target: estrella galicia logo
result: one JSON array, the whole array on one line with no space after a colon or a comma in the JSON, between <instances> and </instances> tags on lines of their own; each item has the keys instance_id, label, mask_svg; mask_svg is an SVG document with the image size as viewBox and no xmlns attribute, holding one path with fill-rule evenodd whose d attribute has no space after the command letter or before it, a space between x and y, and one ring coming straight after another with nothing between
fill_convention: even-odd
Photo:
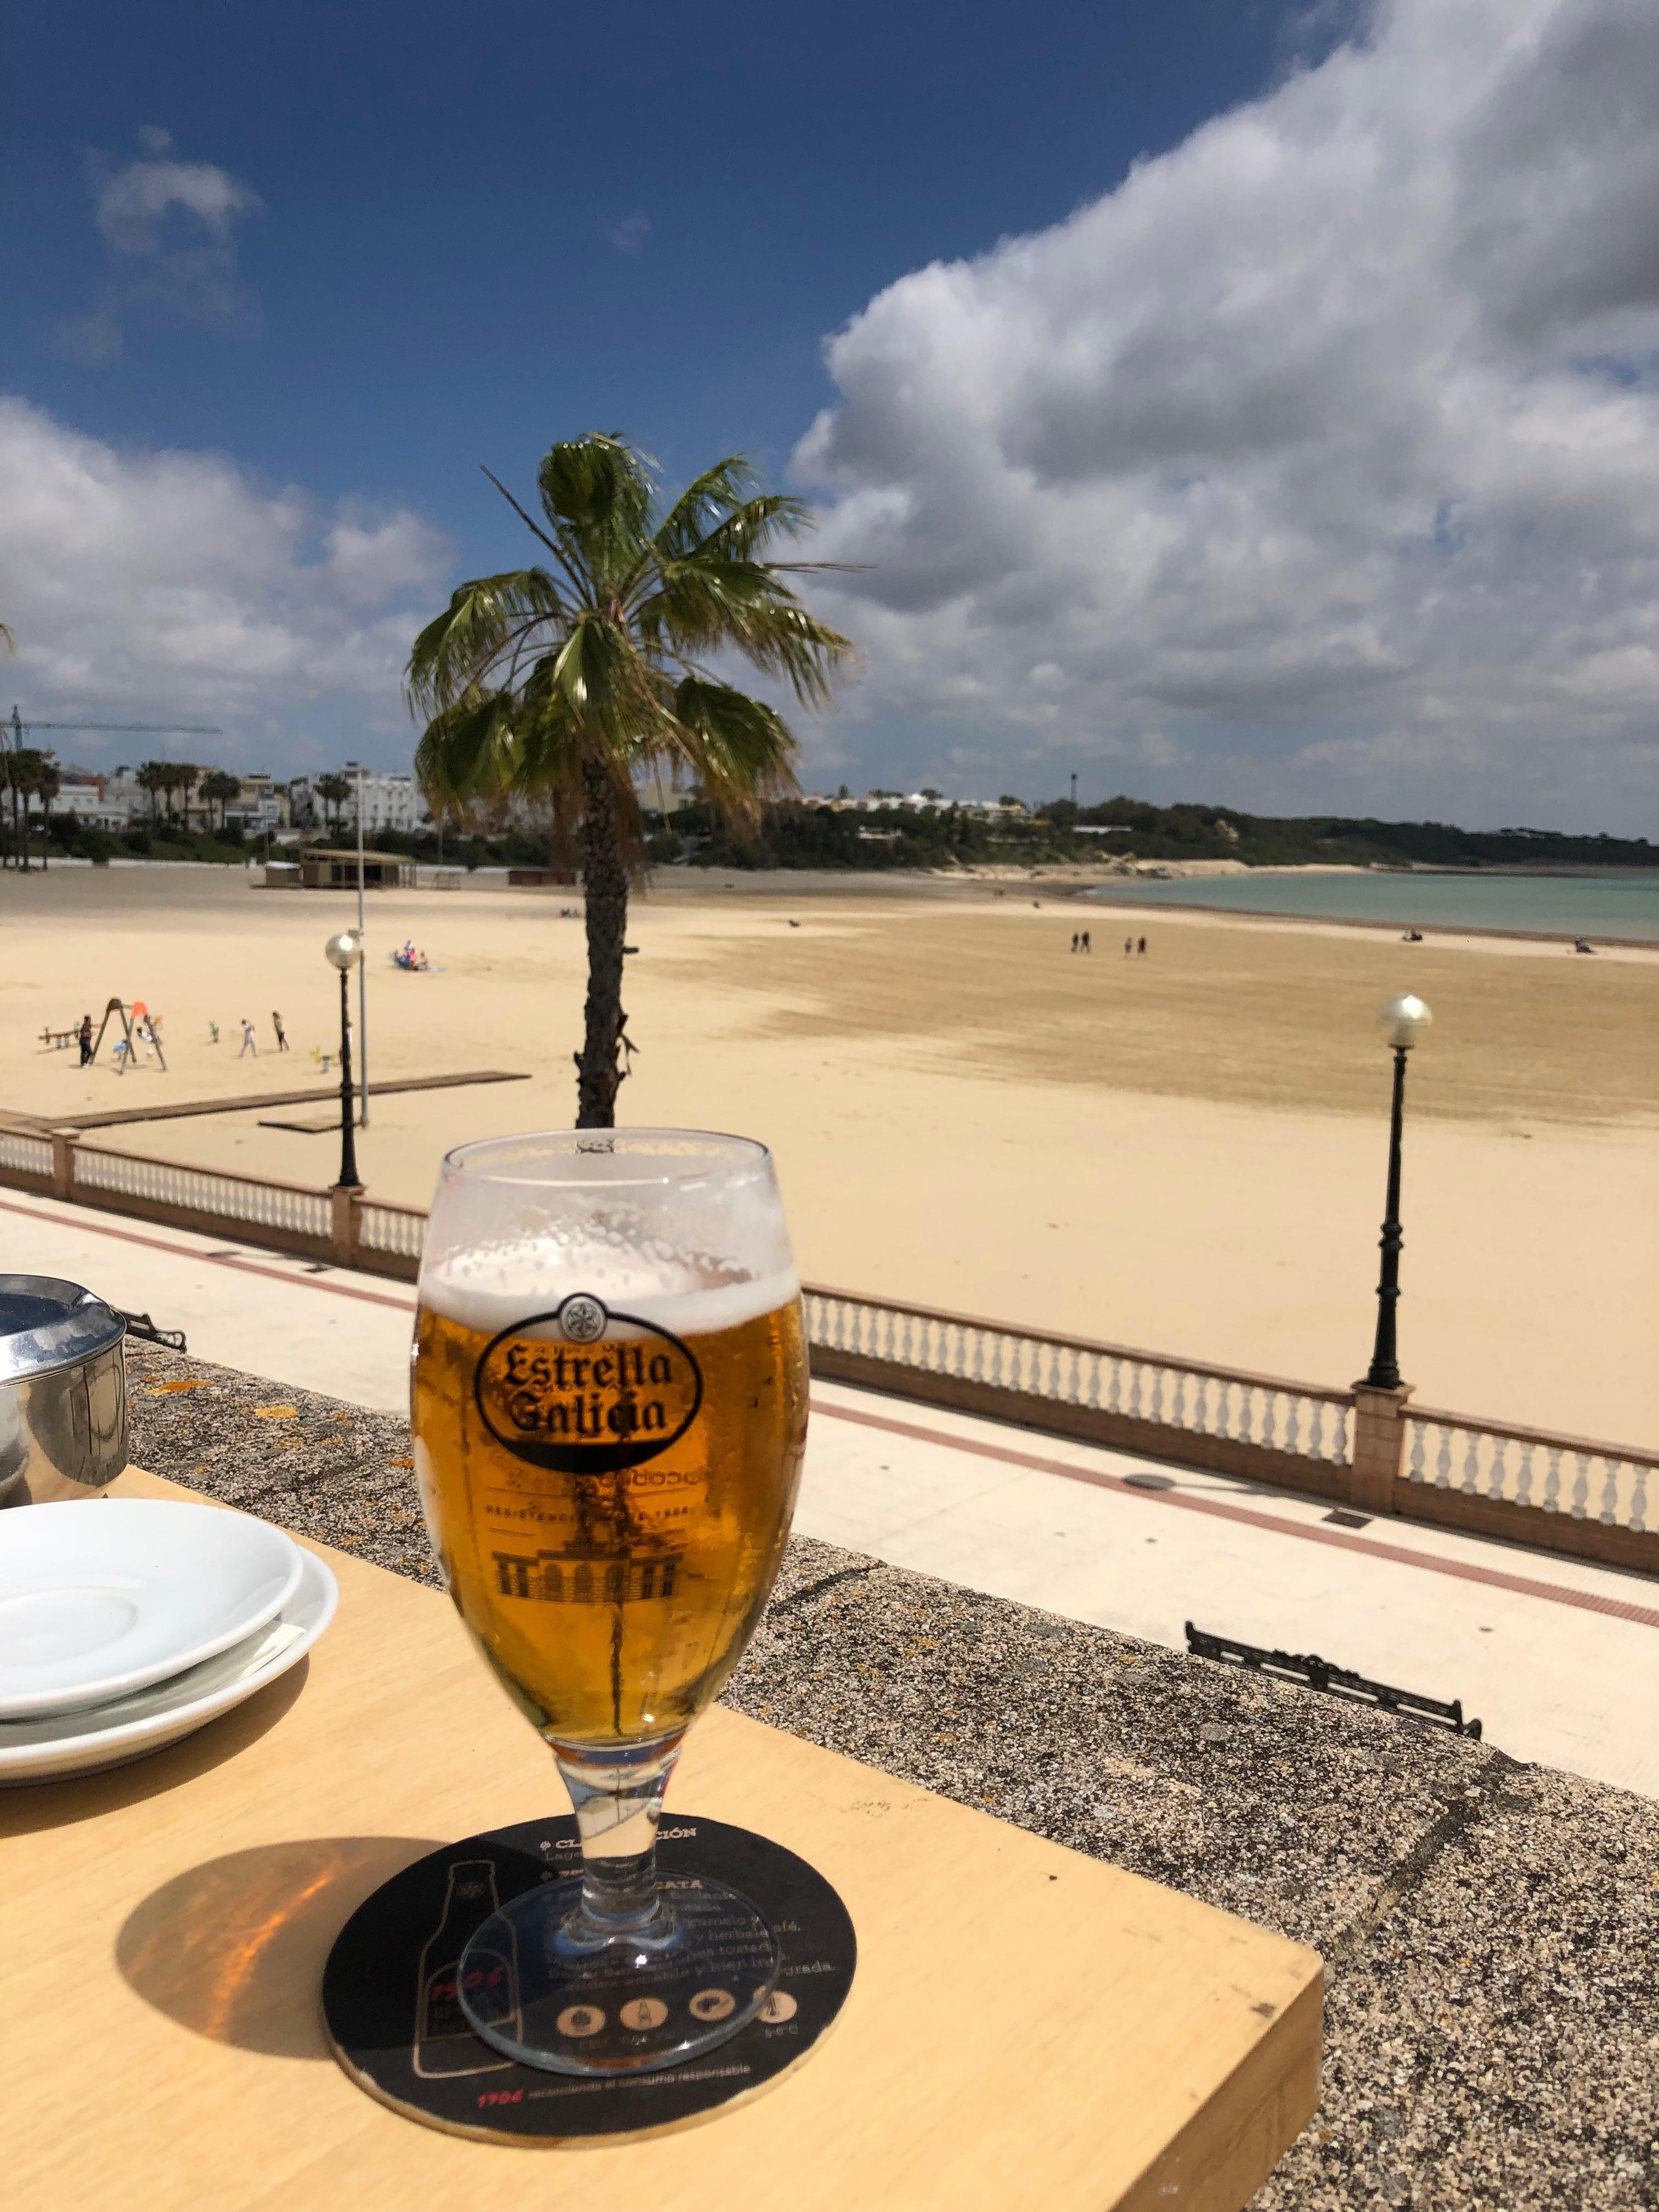
<instances>
[{"instance_id":1,"label":"estrella galicia logo","mask_svg":"<svg viewBox=\"0 0 1659 2212\"><path fill-rule=\"evenodd\" d=\"M481 1418L497 1443L530 1465L557 1473L599 1474L625 1469L653 1459L685 1436L700 1411L704 1389L700 1368L689 1346L672 1334L635 1316L610 1311L598 1297L578 1291L551 1311L532 1316L498 1333L479 1357L473 1391ZM613 1322L638 1333L619 1340L610 1334ZM558 1333L538 1334L552 1322Z\"/></svg>"}]
</instances>

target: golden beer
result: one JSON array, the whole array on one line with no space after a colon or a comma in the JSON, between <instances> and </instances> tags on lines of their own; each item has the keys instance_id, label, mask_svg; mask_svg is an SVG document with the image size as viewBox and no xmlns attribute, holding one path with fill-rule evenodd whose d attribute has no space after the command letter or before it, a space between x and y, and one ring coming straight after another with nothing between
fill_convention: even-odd
<instances>
[{"instance_id":1,"label":"golden beer","mask_svg":"<svg viewBox=\"0 0 1659 2212\"><path fill-rule=\"evenodd\" d=\"M495 1672L550 1742L574 1748L604 1747L677 1735L715 1697L751 1632L780 1564L805 1443L806 1371L799 1297L792 1277L630 1297L625 1289L568 1295L550 1312L506 1317L500 1291L474 1295L465 1284L423 1279L413 1361L412 1418L417 1476L428 1530L454 1603Z\"/></svg>"}]
</instances>

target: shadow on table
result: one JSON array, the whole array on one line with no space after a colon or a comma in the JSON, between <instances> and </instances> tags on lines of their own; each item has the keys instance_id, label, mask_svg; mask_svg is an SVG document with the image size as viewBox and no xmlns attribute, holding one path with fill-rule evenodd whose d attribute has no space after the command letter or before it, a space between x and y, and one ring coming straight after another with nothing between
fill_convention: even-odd
<instances>
[{"instance_id":1,"label":"shadow on table","mask_svg":"<svg viewBox=\"0 0 1659 2212\"><path fill-rule=\"evenodd\" d=\"M283 1719L305 1687L311 1665L308 1656L256 1695L179 1741L126 1765L82 1778L24 1784L0 1791L0 1839L100 1818L187 1783L242 1752Z\"/></svg>"},{"instance_id":2,"label":"shadow on table","mask_svg":"<svg viewBox=\"0 0 1659 2212\"><path fill-rule=\"evenodd\" d=\"M151 2005L191 2030L213 2040L270 2055L315 2059L331 2056L321 2023L320 1990L326 1956L341 1926L364 1899L404 1866L441 1847L433 1838L344 1836L274 1844L210 1860L174 1878L135 1906L117 1936L116 1960L128 1984Z\"/></svg>"}]
</instances>

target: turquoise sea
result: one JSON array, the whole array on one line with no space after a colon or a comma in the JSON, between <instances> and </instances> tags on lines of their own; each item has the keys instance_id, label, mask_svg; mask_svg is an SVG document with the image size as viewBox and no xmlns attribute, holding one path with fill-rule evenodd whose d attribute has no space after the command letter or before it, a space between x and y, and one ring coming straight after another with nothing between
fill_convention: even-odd
<instances>
[{"instance_id":1,"label":"turquoise sea","mask_svg":"<svg viewBox=\"0 0 1659 2212\"><path fill-rule=\"evenodd\" d=\"M1659 869L1643 872L1592 871L1578 875L1529 875L1446 872L1340 873L1290 872L1168 880L1113 880L1086 895L1115 904L1176 905L1233 912L1393 924L1401 927L1469 929L1659 940Z\"/></svg>"}]
</instances>

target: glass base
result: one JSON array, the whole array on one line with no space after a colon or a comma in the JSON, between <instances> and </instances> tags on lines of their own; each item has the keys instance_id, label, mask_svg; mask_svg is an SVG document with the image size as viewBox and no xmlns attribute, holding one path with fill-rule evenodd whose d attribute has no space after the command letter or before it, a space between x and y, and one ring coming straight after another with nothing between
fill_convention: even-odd
<instances>
[{"instance_id":1,"label":"glass base","mask_svg":"<svg viewBox=\"0 0 1659 2212\"><path fill-rule=\"evenodd\" d=\"M624 2075L672 2067L718 2046L743 2028L765 2006L776 1984L781 1959L776 1938L763 1914L738 1892L714 1881L670 1878L661 1881L659 1908L643 1920L607 1929L584 1912L580 1877L546 1884L519 1897L483 1922L464 1949L457 1978L459 2007L479 2039L524 2064L557 2073L580 2075Z\"/></svg>"}]
</instances>

